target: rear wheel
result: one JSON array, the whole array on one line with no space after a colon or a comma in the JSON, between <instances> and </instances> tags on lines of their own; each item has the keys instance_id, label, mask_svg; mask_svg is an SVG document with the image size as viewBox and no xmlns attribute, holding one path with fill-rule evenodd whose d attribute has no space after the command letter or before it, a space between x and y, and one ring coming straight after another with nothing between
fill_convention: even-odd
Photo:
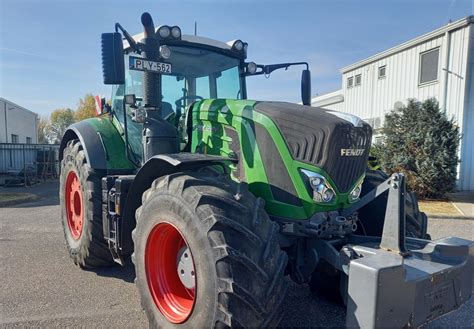
<instances>
[{"instance_id":1,"label":"rear wheel","mask_svg":"<svg viewBox=\"0 0 474 329\"><path fill-rule=\"evenodd\" d=\"M61 164L60 187L60 199L62 224L65 238L69 253L75 264L85 268L90 268L111 265L113 261L111 254L103 237L102 221L101 174L91 168L87 162L82 145L79 140L70 140L64 150L63 157Z\"/></svg>"},{"instance_id":2,"label":"rear wheel","mask_svg":"<svg viewBox=\"0 0 474 329\"><path fill-rule=\"evenodd\" d=\"M286 254L279 249L277 225L270 220L263 209L263 202L247 191L241 191L236 197L237 185L233 182L213 174L195 173L178 173L155 180L151 188L144 193L142 205L136 212L137 225L132 234L135 248L132 258L136 271L136 282L146 314L152 327L172 327L179 326L197 328L242 326L249 327L275 326L282 317L279 307L285 295L287 287L283 274L287 261Z\"/></svg>"}]
</instances>

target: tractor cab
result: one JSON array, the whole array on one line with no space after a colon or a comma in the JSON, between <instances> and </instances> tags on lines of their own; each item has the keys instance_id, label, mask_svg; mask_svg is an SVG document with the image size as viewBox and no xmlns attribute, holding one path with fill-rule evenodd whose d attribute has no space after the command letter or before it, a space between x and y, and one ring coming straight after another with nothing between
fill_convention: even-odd
<instances>
[{"instance_id":1,"label":"tractor cab","mask_svg":"<svg viewBox=\"0 0 474 329\"><path fill-rule=\"evenodd\" d=\"M182 35L179 27L162 25L156 29L145 21L145 32L131 36L117 23L116 30L122 30L124 38L122 43L120 32L102 34L104 83L114 85L112 96L112 113L125 131L125 139L130 149L130 161L143 163L147 158L146 154L175 153L185 149L190 135L186 128L188 111L194 102L206 99L224 99L241 100L247 98L246 85L246 77L263 74L268 75L275 70L297 65L305 65L302 76L301 87L303 104L310 105L311 83L309 67L306 62L259 65L253 62L246 62L248 44L240 40L234 40L226 43L211 39L192 35ZM168 146L161 150L147 151L142 136L142 131L147 129L146 125L151 116L162 119L177 129L178 149ZM163 132L163 128L152 125L148 131ZM172 131L171 126L164 130Z\"/></svg>"},{"instance_id":2,"label":"tractor cab","mask_svg":"<svg viewBox=\"0 0 474 329\"><path fill-rule=\"evenodd\" d=\"M246 72L252 72L253 63L248 64L244 62L247 46L240 39L230 43L225 43L205 38L194 36L168 33L169 30L181 31L175 27L162 26L156 29L156 36L164 35L168 37L161 37L159 51L159 62L152 62L144 59L142 54L133 51L128 41L124 41L125 80L123 84L114 85L112 95L112 109L114 114L123 127L127 126L129 144L134 156L141 159L142 145L141 135L143 127L142 121L136 111L145 107L143 88L146 71L155 69L155 79L161 79L161 117L178 128L181 139L181 144L185 145L187 137L184 127L187 110L192 103L205 99L242 99L246 99L245 78ZM143 33L133 36L133 40L140 41L143 37Z\"/></svg>"}]
</instances>

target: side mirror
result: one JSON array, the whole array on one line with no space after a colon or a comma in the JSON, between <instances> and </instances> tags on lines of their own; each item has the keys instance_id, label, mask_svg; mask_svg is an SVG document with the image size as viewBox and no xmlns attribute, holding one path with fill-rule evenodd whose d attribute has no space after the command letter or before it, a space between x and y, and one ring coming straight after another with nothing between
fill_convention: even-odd
<instances>
[{"instance_id":1,"label":"side mirror","mask_svg":"<svg viewBox=\"0 0 474 329\"><path fill-rule=\"evenodd\" d=\"M122 37L120 33L116 32L114 33L102 33L101 38L102 64L104 84L125 84L125 69L123 48Z\"/></svg>"},{"instance_id":2,"label":"side mirror","mask_svg":"<svg viewBox=\"0 0 474 329\"><path fill-rule=\"evenodd\" d=\"M131 106L129 107L135 108L136 106L136 98L135 94L127 94L129 95L124 95L125 103L125 104Z\"/></svg>"},{"instance_id":3,"label":"side mirror","mask_svg":"<svg viewBox=\"0 0 474 329\"><path fill-rule=\"evenodd\" d=\"M302 71L301 84L301 96L303 105L311 105L311 74L310 70L307 70L307 69Z\"/></svg>"}]
</instances>

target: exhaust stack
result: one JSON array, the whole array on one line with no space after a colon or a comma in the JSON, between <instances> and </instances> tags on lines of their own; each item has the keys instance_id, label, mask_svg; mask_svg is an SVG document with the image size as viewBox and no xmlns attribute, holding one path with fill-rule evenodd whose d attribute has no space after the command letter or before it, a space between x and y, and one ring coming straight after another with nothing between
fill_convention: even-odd
<instances>
[{"instance_id":1,"label":"exhaust stack","mask_svg":"<svg viewBox=\"0 0 474 329\"><path fill-rule=\"evenodd\" d=\"M149 107L156 111L160 112L161 108L161 75L156 73L146 71L144 72L143 91L144 101L145 107ZM144 58L153 61L159 61L159 40L155 33L155 29L152 17L148 12L142 13L141 19L144 29L143 50Z\"/></svg>"},{"instance_id":2,"label":"exhaust stack","mask_svg":"<svg viewBox=\"0 0 474 329\"><path fill-rule=\"evenodd\" d=\"M156 72L144 71L143 84L143 100L146 113L146 120L143 125L142 139L143 151L142 163L144 163L152 157L161 154L179 153L179 143L178 132L175 126L161 118L162 96L162 75ZM160 58L159 51L160 42L155 32L155 28L152 17L148 12L142 14L141 19L144 29L144 37L142 44L143 55L146 60L155 61L159 61Z\"/></svg>"}]
</instances>

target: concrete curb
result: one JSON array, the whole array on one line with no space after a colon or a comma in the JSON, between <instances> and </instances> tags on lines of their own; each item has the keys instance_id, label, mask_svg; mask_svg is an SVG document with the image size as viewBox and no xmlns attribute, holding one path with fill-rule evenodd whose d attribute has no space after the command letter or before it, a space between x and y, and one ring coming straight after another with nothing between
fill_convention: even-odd
<instances>
[{"instance_id":1,"label":"concrete curb","mask_svg":"<svg viewBox=\"0 0 474 329\"><path fill-rule=\"evenodd\" d=\"M447 214L432 214L426 213L426 214L430 220L431 218L436 219L446 219L465 220L474 220L474 216L457 215L455 216Z\"/></svg>"},{"instance_id":2,"label":"concrete curb","mask_svg":"<svg viewBox=\"0 0 474 329\"><path fill-rule=\"evenodd\" d=\"M19 204L34 201L40 198L37 195L29 193L21 193L17 198L10 200L4 201L0 201L0 207L5 207Z\"/></svg>"}]
</instances>

